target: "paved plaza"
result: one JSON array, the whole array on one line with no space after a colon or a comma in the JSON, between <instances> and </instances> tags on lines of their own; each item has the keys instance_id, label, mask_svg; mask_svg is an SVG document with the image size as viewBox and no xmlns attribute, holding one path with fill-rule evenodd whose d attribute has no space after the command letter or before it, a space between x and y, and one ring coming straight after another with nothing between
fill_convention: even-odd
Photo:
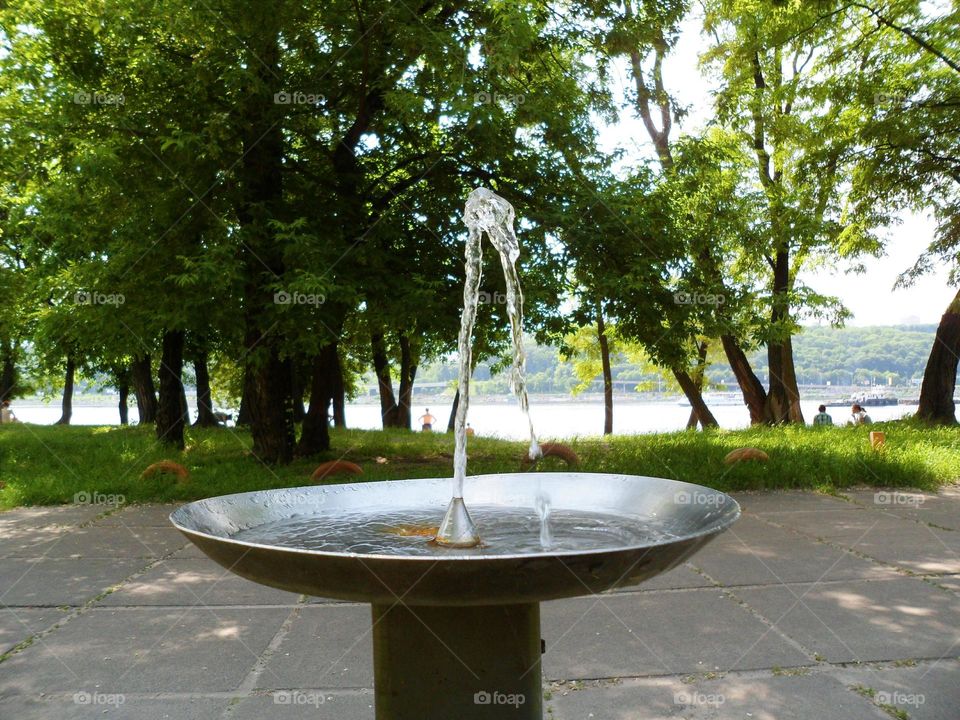
<instances>
[{"instance_id":1,"label":"paved plaza","mask_svg":"<svg viewBox=\"0 0 960 720\"><path fill-rule=\"evenodd\" d=\"M555 720L651 720L657 718L780 720L884 720L901 711L914 720L960 719L960 489L950 488L937 494L851 491L840 498L810 493L736 494L745 512L739 523L684 565L635 589L543 604L545 717ZM226 572L195 549L166 520L173 506L76 506L25 508L0 514L0 720L116 718L195 720L262 719L373 720L370 607L305 597L260 586Z\"/></svg>"}]
</instances>

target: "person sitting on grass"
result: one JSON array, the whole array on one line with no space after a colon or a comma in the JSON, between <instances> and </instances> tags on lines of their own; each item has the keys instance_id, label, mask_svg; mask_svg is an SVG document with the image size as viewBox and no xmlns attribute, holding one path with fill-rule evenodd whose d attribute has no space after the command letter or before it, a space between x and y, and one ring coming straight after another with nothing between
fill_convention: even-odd
<instances>
[{"instance_id":1,"label":"person sitting on grass","mask_svg":"<svg viewBox=\"0 0 960 720\"><path fill-rule=\"evenodd\" d=\"M12 410L10 408L10 400L4 400L0 405L0 423L14 423L19 422Z\"/></svg>"},{"instance_id":2,"label":"person sitting on grass","mask_svg":"<svg viewBox=\"0 0 960 720\"><path fill-rule=\"evenodd\" d=\"M428 432L432 430L432 425L436 422L436 418L430 414L429 408L425 408L425 413L418 418L418 422L421 422L423 432Z\"/></svg>"},{"instance_id":3,"label":"person sitting on grass","mask_svg":"<svg viewBox=\"0 0 960 720\"><path fill-rule=\"evenodd\" d=\"M865 425L869 424L873 421L860 404L853 404L851 410L851 418L849 422L850 425Z\"/></svg>"},{"instance_id":4,"label":"person sitting on grass","mask_svg":"<svg viewBox=\"0 0 960 720\"><path fill-rule=\"evenodd\" d=\"M827 413L825 405L821 404L818 408L818 414L813 419L813 426L832 426L833 424L832 416Z\"/></svg>"}]
</instances>

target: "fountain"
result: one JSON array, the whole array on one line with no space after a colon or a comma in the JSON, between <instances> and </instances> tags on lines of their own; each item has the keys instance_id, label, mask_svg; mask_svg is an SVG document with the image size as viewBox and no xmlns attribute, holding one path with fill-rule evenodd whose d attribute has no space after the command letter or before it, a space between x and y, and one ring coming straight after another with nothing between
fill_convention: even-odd
<instances>
[{"instance_id":1,"label":"fountain","mask_svg":"<svg viewBox=\"0 0 960 720\"><path fill-rule=\"evenodd\" d=\"M725 494L700 486L658 478L592 473L516 473L466 477L466 422L469 398L470 342L479 293L481 236L485 232L499 252L506 279L508 311L514 344L513 385L530 427L530 459L541 453L529 414L523 376L522 297L514 266L520 251L513 230L513 206L487 189L472 192L463 217L469 229L464 313L459 336L461 399L457 414L452 501L449 479L426 479L316 486L235 494L190 503L171 514L172 523L213 560L238 575L265 585L299 593L372 604L376 720L489 720L506 717L528 720L542 719L541 654L539 603L635 585L678 565L739 518L739 505Z\"/></svg>"}]
</instances>

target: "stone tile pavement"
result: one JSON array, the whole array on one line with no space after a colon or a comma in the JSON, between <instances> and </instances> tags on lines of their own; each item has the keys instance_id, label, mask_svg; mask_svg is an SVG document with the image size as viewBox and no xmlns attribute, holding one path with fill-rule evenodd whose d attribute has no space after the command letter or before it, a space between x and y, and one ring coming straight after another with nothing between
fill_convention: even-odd
<instances>
[{"instance_id":1,"label":"stone tile pavement","mask_svg":"<svg viewBox=\"0 0 960 720\"><path fill-rule=\"evenodd\" d=\"M642 586L592 597L544 603L542 623L547 650L543 660L546 717L556 720L650 720L656 718L782 720L881 720L902 712L914 720L960 719L960 489L950 487L937 494L853 491L840 498L810 493L740 494L744 515L740 522L683 566ZM224 571L190 546L166 521L172 506L151 505L116 508L78 505L52 508L25 508L0 514L0 720L115 718L195 720L296 719L373 720L370 619L367 605L318 601L256 585Z\"/></svg>"}]
</instances>

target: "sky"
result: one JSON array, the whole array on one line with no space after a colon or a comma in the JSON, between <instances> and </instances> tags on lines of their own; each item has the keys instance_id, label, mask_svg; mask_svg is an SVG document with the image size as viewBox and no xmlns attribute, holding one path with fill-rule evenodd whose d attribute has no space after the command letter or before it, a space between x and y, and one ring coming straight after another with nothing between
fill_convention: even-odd
<instances>
[{"instance_id":1,"label":"sky","mask_svg":"<svg viewBox=\"0 0 960 720\"><path fill-rule=\"evenodd\" d=\"M946 269L942 268L923 277L910 288L893 289L898 276L913 265L933 237L935 225L928 213L917 214L904 211L899 224L883 230L880 236L886 239L886 255L880 258L864 258L859 261L866 270L860 274L850 274L853 263L840 263L834 268L824 267L802 274L803 281L819 293L838 297L853 314L846 325L859 326L913 324L936 324L957 290L948 286ZM664 65L665 84L669 92L683 105L689 106L690 113L678 128L675 124L674 134L698 132L705 124L711 112L711 82L698 70L698 56L707 46L707 40L700 35L700 18L691 16L685 23L678 44ZM631 110L625 109L617 125L605 129L600 136L605 149L623 148L636 156L650 156L648 137L642 123ZM626 64L621 64L613 73L613 81L624 88L632 86Z\"/></svg>"}]
</instances>

